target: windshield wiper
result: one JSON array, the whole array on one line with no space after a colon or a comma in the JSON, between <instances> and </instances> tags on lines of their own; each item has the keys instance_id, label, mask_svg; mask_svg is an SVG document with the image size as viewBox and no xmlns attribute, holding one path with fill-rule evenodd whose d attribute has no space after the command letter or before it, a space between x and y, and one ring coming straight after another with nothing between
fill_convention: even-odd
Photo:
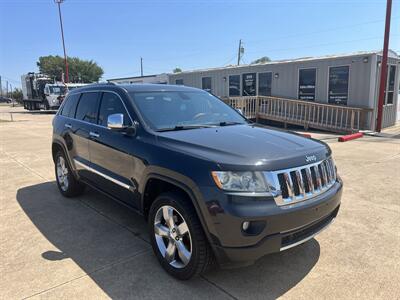
<instances>
[{"instance_id":1,"label":"windshield wiper","mask_svg":"<svg viewBox=\"0 0 400 300\"><path fill-rule=\"evenodd\" d=\"M223 121L218 124L220 126L224 126L235 125L243 124L245 123L237 122L232 121L232 122Z\"/></svg>"},{"instance_id":2,"label":"windshield wiper","mask_svg":"<svg viewBox=\"0 0 400 300\"><path fill-rule=\"evenodd\" d=\"M204 125L177 125L173 127L161 128L156 130L157 132L174 131L185 130L201 128L208 128L215 127L215 125L206 125L202 124Z\"/></svg>"}]
</instances>

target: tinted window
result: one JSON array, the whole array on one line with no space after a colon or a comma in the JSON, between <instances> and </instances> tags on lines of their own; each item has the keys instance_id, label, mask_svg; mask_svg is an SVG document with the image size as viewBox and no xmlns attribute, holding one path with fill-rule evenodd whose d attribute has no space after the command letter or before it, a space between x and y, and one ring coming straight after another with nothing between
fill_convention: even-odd
<instances>
[{"instance_id":1,"label":"tinted window","mask_svg":"<svg viewBox=\"0 0 400 300\"><path fill-rule=\"evenodd\" d=\"M242 95L245 96L255 96L256 94L256 73L248 73L242 75L243 85L243 90Z\"/></svg>"},{"instance_id":2,"label":"tinted window","mask_svg":"<svg viewBox=\"0 0 400 300\"><path fill-rule=\"evenodd\" d=\"M62 110L61 115L72 118L74 118L77 104L79 99L80 94L72 94L74 95L70 95L65 99L65 103Z\"/></svg>"},{"instance_id":3,"label":"tinted window","mask_svg":"<svg viewBox=\"0 0 400 300\"><path fill-rule=\"evenodd\" d=\"M98 104L99 93L95 92L89 92L87 93L83 93L78 104L77 110L76 113L76 119L81 120L92 123L96 123L97 118Z\"/></svg>"},{"instance_id":4,"label":"tinted window","mask_svg":"<svg viewBox=\"0 0 400 300\"><path fill-rule=\"evenodd\" d=\"M107 93L103 93L100 108L98 122L101 125L107 127L107 120L109 115L120 113L124 115L124 125L129 126L131 125L130 119L128 114L120 98L115 94L105 92Z\"/></svg>"},{"instance_id":5,"label":"tinted window","mask_svg":"<svg viewBox=\"0 0 400 300\"><path fill-rule=\"evenodd\" d=\"M389 71L387 89L387 104L393 104L394 93L395 83L396 66L392 65L390 66L389 67Z\"/></svg>"},{"instance_id":6,"label":"tinted window","mask_svg":"<svg viewBox=\"0 0 400 300\"><path fill-rule=\"evenodd\" d=\"M300 69L299 72L299 94L298 96L300 100L304 100L313 101L315 100L315 96L316 74L316 69Z\"/></svg>"},{"instance_id":7,"label":"tinted window","mask_svg":"<svg viewBox=\"0 0 400 300\"><path fill-rule=\"evenodd\" d=\"M349 66L342 66L340 67L331 67L329 73L329 95L328 97L329 103L336 104L347 105L348 95L349 71Z\"/></svg>"},{"instance_id":8,"label":"tinted window","mask_svg":"<svg viewBox=\"0 0 400 300\"><path fill-rule=\"evenodd\" d=\"M178 79L175 81L176 85L183 85L184 83L183 84L183 79Z\"/></svg>"},{"instance_id":9,"label":"tinted window","mask_svg":"<svg viewBox=\"0 0 400 300\"><path fill-rule=\"evenodd\" d=\"M229 76L229 96L240 96L240 75L231 75L233 76Z\"/></svg>"},{"instance_id":10,"label":"tinted window","mask_svg":"<svg viewBox=\"0 0 400 300\"><path fill-rule=\"evenodd\" d=\"M212 77L203 77L202 80L202 89L208 92L211 92L212 91L211 78Z\"/></svg>"},{"instance_id":11,"label":"tinted window","mask_svg":"<svg viewBox=\"0 0 400 300\"><path fill-rule=\"evenodd\" d=\"M270 72L266 72L268 73L259 73L258 76L259 83L258 84L258 95L265 96L271 96L272 75L272 73Z\"/></svg>"}]
</instances>

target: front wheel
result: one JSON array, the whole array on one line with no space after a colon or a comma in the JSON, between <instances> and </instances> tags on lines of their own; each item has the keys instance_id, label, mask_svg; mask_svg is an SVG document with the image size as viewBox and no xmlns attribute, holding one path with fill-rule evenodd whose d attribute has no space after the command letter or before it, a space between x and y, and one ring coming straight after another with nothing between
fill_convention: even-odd
<instances>
[{"instance_id":1,"label":"front wheel","mask_svg":"<svg viewBox=\"0 0 400 300\"><path fill-rule=\"evenodd\" d=\"M162 193L153 203L151 207L149 216L150 238L153 250L163 268L170 274L175 277L182 280L186 280L196 275L204 273L213 263L213 254L204 233L199 220L190 200L177 193L169 193Z\"/></svg>"}]
</instances>

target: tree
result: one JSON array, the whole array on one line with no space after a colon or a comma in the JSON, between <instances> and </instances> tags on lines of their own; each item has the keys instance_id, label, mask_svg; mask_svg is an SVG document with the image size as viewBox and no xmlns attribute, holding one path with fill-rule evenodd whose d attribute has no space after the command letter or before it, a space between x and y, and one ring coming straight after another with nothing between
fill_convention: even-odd
<instances>
[{"instance_id":1,"label":"tree","mask_svg":"<svg viewBox=\"0 0 400 300\"><path fill-rule=\"evenodd\" d=\"M173 73L181 73L182 71L182 69L178 67L176 67L173 71Z\"/></svg>"},{"instance_id":2,"label":"tree","mask_svg":"<svg viewBox=\"0 0 400 300\"><path fill-rule=\"evenodd\" d=\"M17 88L15 88L11 94L11 98L18 102L21 102L23 98L23 94L21 89Z\"/></svg>"},{"instance_id":3,"label":"tree","mask_svg":"<svg viewBox=\"0 0 400 300\"><path fill-rule=\"evenodd\" d=\"M259 64L269 62L272 60L269 57L265 56L260 58L259 58L252 62L251 64Z\"/></svg>"},{"instance_id":4,"label":"tree","mask_svg":"<svg viewBox=\"0 0 400 300\"><path fill-rule=\"evenodd\" d=\"M82 60L77 57L68 57L69 75L69 82L78 82L87 83L96 82L100 79L103 74L103 70L97 63L92 60ZM47 56L43 56L39 57L37 64L40 72L50 77L50 78L54 78L58 81L62 81L62 74L65 73L65 64L64 59L60 56L56 56L51 55Z\"/></svg>"}]
</instances>

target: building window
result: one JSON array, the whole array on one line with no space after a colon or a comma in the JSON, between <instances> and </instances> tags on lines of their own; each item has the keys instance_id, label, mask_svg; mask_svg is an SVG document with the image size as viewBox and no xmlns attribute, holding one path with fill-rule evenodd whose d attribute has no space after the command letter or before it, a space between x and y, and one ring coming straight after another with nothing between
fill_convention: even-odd
<instances>
[{"instance_id":1,"label":"building window","mask_svg":"<svg viewBox=\"0 0 400 300\"><path fill-rule=\"evenodd\" d=\"M271 96L272 76L272 72L269 72L265 73L259 73L258 76L258 95L263 96Z\"/></svg>"},{"instance_id":2,"label":"building window","mask_svg":"<svg viewBox=\"0 0 400 300\"><path fill-rule=\"evenodd\" d=\"M206 91L211 93L212 90L211 77L203 77L202 80L202 89Z\"/></svg>"},{"instance_id":3,"label":"building window","mask_svg":"<svg viewBox=\"0 0 400 300\"><path fill-rule=\"evenodd\" d=\"M243 87L242 95L245 96L255 96L256 94L256 73L247 73L242 75Z\"/></svg>"},{"instance_id":4,"label":"building window","mask_svg":"<svg viewBox=\"0 0 400 300\"><path fill-rule=\"evenodd\" d=\"M349 73L349 66L342 66L338 67L331 67L329 70L329 87L328 102L332 104L347 105L348 95Z\"/></svg>"},{"instance_id":5,"label":"building window","mask_svg":"<svg viewBox=\"0 0 400 300\"><path fill-rule=\"evenodd\" d=\"M301 100L314 101L315 99L316 74L316 70L317 69L314 68L310 69L300 69L299 72L299 79L298 94L298 98Z\"/></svg>"},{"instance_id":6,"label":"building window","mask_svg":"<svg viewBox=\"0 0 400 300\"><path fill-rule=\"evenodd\" d=\"M396 70L396 66L390 64L389 69L388 77L387 88L386 104L393 104L394 99L395 79Z\"/></svg>"},{"instance_id":7,"label":"building window","mask_svg":"<svg viewBox=\"0 0 400 300\"><path fill-rule=\"evenodd\" d=\"M230 76L229 77L229 96L240 96L240 75L232 75Z\"/></svg>"},{"instance_id":8,"label":"building window","mask_svg":"<svg viewBox=\"0 0 400 300\"><path fill-rule=\"evenodd\" d=\"M176 79L175 82L176 85L184 85L183 80L184 79Z\"/></svg>"}]
</instances>

